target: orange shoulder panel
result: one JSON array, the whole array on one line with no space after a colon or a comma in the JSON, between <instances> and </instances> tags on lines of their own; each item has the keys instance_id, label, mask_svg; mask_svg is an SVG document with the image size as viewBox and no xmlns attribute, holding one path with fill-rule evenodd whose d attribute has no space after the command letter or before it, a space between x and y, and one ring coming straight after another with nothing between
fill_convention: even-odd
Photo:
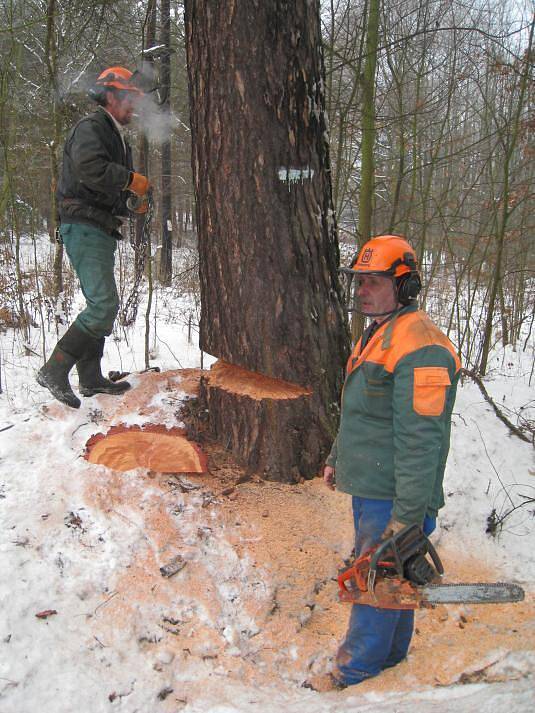
<instances>
[{"instance_id":1,"label":"orange shoulder panel","mask_svg":"<svg viewBox=\"0 0 535 713\"><path fill-rule=\"evenodd\" d=\"M401 315L392 326L395 336L392 346L387 352L384 362L385 370L393 372L398 362L407 355L427 346L442 346L450 352L455 361L456 367L456 372L460 369L461 363L453 345L443 332L434 324L425 312L419 311ZM383 340L387 338L386 333Z\"/></svg>"}]
</instances>

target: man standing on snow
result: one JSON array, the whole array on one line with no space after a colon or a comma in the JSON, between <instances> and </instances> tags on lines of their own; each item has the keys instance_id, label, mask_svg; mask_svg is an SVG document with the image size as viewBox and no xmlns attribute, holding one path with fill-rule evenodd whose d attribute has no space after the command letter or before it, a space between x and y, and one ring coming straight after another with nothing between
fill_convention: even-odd
<instances>
[{"instance_id":1,"label":"man standing on snow","mask_svg":"<svg viewBox=\"0 0 535 713\"><path fill-rule=\"evenodd\" d=\"M373 238L364 245L350 271L358 281L357 291L362 313L374 319L356 345L348 361L346 379L343 391L339 431L324 469L324 480L327 486L352 495L357 557L410 524L419 524L427 535L435 529L437 512L444 504L442 485L450 438L451 418L461 364L450 341L415 303L421 287L414 250L402 236L384 235ZM357 684L406 658L413 631L414 611L389 610L353 604L346 637L337 654L332 682L337 688Z\"/></svg>"},{"instance_id":2,"label":"man standing on snow","mask_svg":"<svg viewBox=\"0 0 535 713\"><path fill-rule=\"evenodd\" d=\"M133 171L131 150L123 135L123 129L131 120L135 101L142 93L132 81L132 72L122 67L110 67L100 74L91 95L99 105L97 111L79 121L69 133L64 147L62 175L57 190L58 210L60 218L60 235L71 263L79 279L87 305L57 344L46 364L37 373L37 382L49 390L56 399L73 408L79 408L81 402L73 392L67 376L76 363L82 396L91 396L98 393L120 395L131 386L126 382L114 383L103 377L100 366L106 336L111 334L119 306L119 301L114 275L114 257L122 219L128 214L126 202L129 192L144 198L150 188L147 177ZM145 212L148 206L145 199L137 212Z\"/></svg>"}]
</instances>

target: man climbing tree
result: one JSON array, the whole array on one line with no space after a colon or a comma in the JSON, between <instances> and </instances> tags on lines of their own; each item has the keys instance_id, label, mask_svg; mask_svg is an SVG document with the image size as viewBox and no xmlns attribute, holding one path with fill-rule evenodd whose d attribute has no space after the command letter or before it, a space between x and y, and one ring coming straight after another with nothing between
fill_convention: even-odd
<instances>
[{"instance_id":1,"label":"man climbing tree","mask_svg":"<svg viewBox=\"0 0 535 713\"><path fill-rule=\"evenodd\" d=\"M338 420L338 400L348 345L347 328L337 273L339 258L331 195L330 170L323 97L324 76L318 3L301 0L288 4L270 0L258 4L188 0L185 9L193 151L192 159L197 205L202 305L200 348L219 358L204 388L212 434L267 478L289 482L317 474L334 438Z\"/></svg>"}]
</instances>

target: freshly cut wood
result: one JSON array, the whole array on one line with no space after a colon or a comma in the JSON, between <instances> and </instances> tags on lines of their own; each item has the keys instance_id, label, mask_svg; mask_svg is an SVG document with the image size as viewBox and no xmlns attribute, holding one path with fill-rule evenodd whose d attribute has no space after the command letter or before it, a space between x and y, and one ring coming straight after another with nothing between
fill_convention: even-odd
<instances>
[{"instance_id":1,"label":"freshly cut wood","mask_svg":"<svg viewBox=\"0 0 535 713\"><path fill-rule=\"evenodd\" d=\"M264 376L224 362L220 361L214 364L208 374L201 379L200 400L210 410L209 431L212 437L220 442L224 438L224 445L251 470L258 472L264 479L290 483L316 475L324 444L317 438L317 426L314 422L322 411L314 406L317 396L310 390L288 382Z\"/></svg>"},{"instance_id":2,"label":"freshly cut wood","mask_svg":"<svg viewBox=\"0 0 535 713\"><path fill-rule=\"evenodd\" d=\"M198 445L188 440L183 429L176 428L170 429L156 425L149 425L142 428L137 426L132 427L120 426L113 427L105 434L97 434L89 439L86 445L86 459L91 463L104 465L114 470L125 471L141 467L164 473L202 473L207 471L207 462L206 457Z\"/></svg>"},{"instance_id":3,"label":"freshly cut wood","mask_svg":"<svg viewBox=\"0 0 535 713\"><path fill-rule=\"evenodd\" d=\"M228 392L241 396L247 396L255 400L259 400L267 398L276 399L292 399L311 395L312 391L296 384L266 376L225 362L220 360L213 365L207 377L211 387L218 387Z\"/></svg>"}]
</instances>

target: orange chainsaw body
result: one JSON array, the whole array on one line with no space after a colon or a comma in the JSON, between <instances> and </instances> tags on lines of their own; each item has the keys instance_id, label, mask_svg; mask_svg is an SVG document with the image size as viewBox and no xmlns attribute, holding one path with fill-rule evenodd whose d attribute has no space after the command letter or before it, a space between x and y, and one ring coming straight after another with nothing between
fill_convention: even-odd
<instances>
[{"instance_id":1,"label":"orange chainsaw body","mask_svg":"<svg viewBox=\"0 0 535 713\"><path fill-rule=\"evenodd\" d=\"M417 609L427 605L422 601L420 590L413 583L401 576L396 572L391 559L379 557L387 546L386 545L374 547L363 554L350 566L338 574L339 593L339 600L343 602L371 606L378 608L406 610Z\"/></svg>"},{"instance_id":2,"label":"orange chainsaw body","mask_svg":"<svg viewBox=\"0 0 535 713\"><path fill-rule=\"evenodd\" d=\"M355 586L347 586L346 581L354 577L353 566L338 576L339 588L339 600L343 602L370 606L378 608L390 609L409 610L417 609L425 605L417 588L407 580L396 578L382 578L377 581L373 591L363 590ZM343 577L345 577L344 583L340 584Z\"/></svg>"}]
</instances>

